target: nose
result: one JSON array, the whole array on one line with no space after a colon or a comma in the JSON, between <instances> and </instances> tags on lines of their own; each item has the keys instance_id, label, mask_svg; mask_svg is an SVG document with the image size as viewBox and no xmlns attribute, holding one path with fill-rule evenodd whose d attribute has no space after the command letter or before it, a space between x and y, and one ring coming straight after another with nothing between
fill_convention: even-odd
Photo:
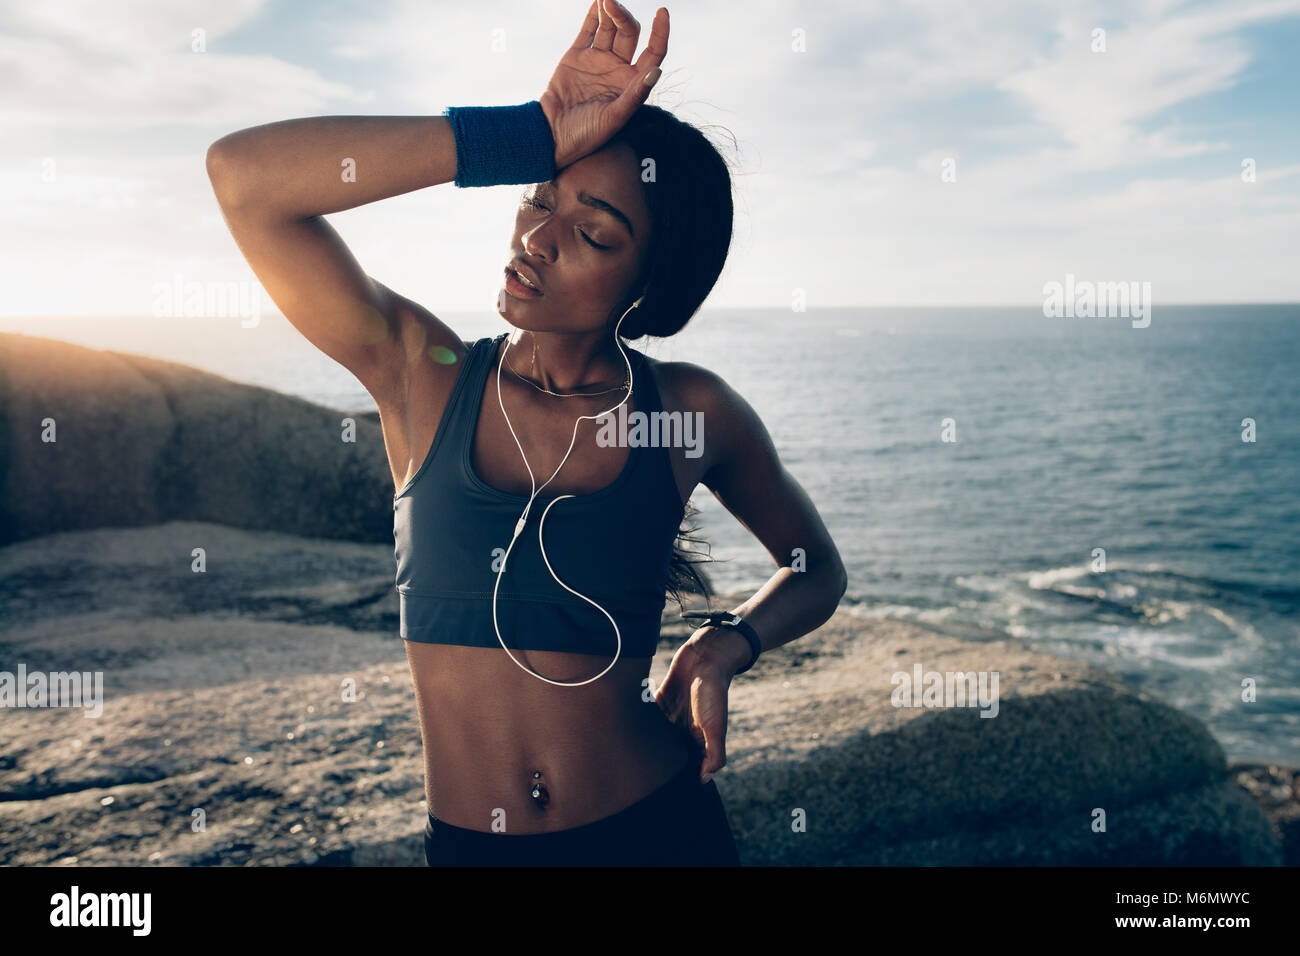
<instances>
[{"instance_id":1,"label":"nose","mask_svg":"<svg viewBox=\"0 0 1300 956\"><path fill-rule=\"evenodd\" d=\"M543 221L522 235L522 244L526 254L530 256L534 256L548 262L553 261L553 255L554 245L545 229L547 222Z\"/></svg>"}]
</instances>

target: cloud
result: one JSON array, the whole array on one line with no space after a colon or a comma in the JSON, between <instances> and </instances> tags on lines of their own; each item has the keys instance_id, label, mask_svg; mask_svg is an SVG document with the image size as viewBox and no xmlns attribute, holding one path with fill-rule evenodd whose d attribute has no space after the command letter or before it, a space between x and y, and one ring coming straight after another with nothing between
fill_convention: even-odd
<instances>
[{"instance_id":1,"label":"cloud","mask_svg":"<svg viewBox=\"0 0 1300 956\"><path fill-rule=\"evenodd\" d=\"M1246 25L1273 18L1300 15L1300 4L1293 2L1223 4L1117 26L1108 15L1084 16L1075 11L1062 16L1055 29L1057 41L1026 66L1002 78L996 86L1017 96L1041 125L1054 129L1072 147L1070 169L1096 169L1192 155L1215 147L1205 143L1182 143L1169 128L1145 134L1140 125L1174 106L1232 87L1252 58L1246 43L1235 33ZM1093 30L1104 30L1104 49L1095 50ZM1149 6L1148 14L1166 14L1170 3Z\"/></svg>"},{"instance_id":2,"label":"cloud","mask_svg":"<svg viewBox=\"0 0 1300 956\"><path fill-rule=\"evenodd\" d=\"M0 36L0 122L8 126L8 140L16 141L22 128L57 124L62 131L140 128L173 124L198 126L248 124L254 112L271 117L317 112L332 102L368 102L368 96L306 68L273 56L231 54L222 42L234 31L255 18L263 8L264 0L231 0L222 4L185 0L163 4L134 1L106 4L83 0L66 0L57 4L15 4L7 11ZM192 50L195 30L202 30L204 53Z\"/></svg>"},{"instance_id":3,"label":"cloud","mask_svg":"<svg viewBox=\"0 0 1300 956\"><path fill-rule=\"evenodd\" d=\"M1300 0L1037 2L1021 0L761 4L739 17L733 4L701 1L673 8L667 68L650 100L701 126L719 125L737 136L737 151L720 129L714 137L736 166L736 244L710 304L788 304L792 287L805 288L813 305L904 302L1004 302L1030 297L1069 263L1100 276L1144 268L1181 298L1286 297L1285 250L1294 248L1300 183L1295 167L1260 165L1258 183L1243 185L1229 130L1199 119L1199 100L1232 93L1260 56L1247 29L1300 15ZM416 0L314 9L308 30L292 31L299 7L256 0L99 3L71 0L57 5L11 5L0 17L0 197L6 200L6 231L0 237L10 312L75 293L86 298L55 310L97 309L105 294L135 301L154 272L206 261L213 279L245 269L217 213L201 162L204 145L232 130L294 116L344 113L436 114L446 105L514 103L537 97L577 31L586 6L572 0L462 4ZM442 187L331 216L367 271L433 309L490 308L512 220L513 192ZM1257 155L1269 155L1286 117L1257 135ZM98 273L60 284L69 261ZM1092 30L1106 29L1106 53L1092 53ZM956 157L956 182L942 181L942 160ZM207 53L190 52L195 28L204 29ZM57 160L57 182L42 180L44 158ZM645 34L655 9L634 8ZM1227 236L1235 243L1230 271L1222 267Z\"/></svg>"}]
</instances>

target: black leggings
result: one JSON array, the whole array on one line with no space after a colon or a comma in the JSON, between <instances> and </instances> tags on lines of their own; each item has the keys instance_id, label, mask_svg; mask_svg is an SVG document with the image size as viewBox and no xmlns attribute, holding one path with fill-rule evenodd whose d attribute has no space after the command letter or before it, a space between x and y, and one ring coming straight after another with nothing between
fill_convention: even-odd
<instances>
[{"instance_id":1,"label":"black leggings","mask_svg":"<svg viewBox=\"0 0 1300 956\"><path fill-rule=\"evenodd\" d=\"M425 856L429 866L740 866L738 853L715 781L699 784L699 760L693 757L673 779L623 810L591 823L556 831L527 834L500 833L465 829L440 821L430 813L425 830Z\"/></svg>"}]
</instances>

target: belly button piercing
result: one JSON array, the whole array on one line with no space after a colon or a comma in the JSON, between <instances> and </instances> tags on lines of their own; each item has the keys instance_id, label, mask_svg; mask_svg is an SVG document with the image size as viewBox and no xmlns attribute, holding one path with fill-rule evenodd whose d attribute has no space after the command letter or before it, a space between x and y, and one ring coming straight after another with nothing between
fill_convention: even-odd
<instances>
[{"instance_id":1,"label":"belly button piercing","mask_svg":"<svg viewBox=\"0 0 1300 956\"><path fill-rule=\"evenodd\" d=\"M534 771L533 776L535 781L530 792L530 795L540 808L544 809L549 801L549 795L545 786L541 783L540 779L542 775L541 771Z\"/></svg>"}]
</instances>

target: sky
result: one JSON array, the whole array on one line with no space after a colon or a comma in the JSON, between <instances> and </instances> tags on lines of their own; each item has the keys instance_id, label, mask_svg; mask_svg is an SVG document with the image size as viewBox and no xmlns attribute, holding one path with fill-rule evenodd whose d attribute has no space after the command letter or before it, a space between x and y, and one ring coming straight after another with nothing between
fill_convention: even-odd
<instances>
[{"instance_id":1,"label":"sky","mask_svg":"<svg viewBox=\"0 0 1300 956\"><path fill-rule=\"evenodd\" d=\"M707 130L734 168L735 238L726 268L705 307L789 307L798 296L808 307L1040 304L1045 283L1066 279L1151 282L1152 300L1166 304L1300 301L1300 57L1300 0L1041 2L951 0L733 3L695 0L672 5L668 56L650 101ZM451 105L509 105L537 98L585 17L586 0L305 2L291 0L55 0L3 7L0 24L0 316L149 314L161 283L255 281L226 229L207 179L204 158L209 143L234 130L292 117L323 115L436 115ZM494 311L521 186L461 189L445 184L329 216L368 274L429 309ZM656 7L629 4L643 27L643 47Z\"/></svg>"}]
</instances>

